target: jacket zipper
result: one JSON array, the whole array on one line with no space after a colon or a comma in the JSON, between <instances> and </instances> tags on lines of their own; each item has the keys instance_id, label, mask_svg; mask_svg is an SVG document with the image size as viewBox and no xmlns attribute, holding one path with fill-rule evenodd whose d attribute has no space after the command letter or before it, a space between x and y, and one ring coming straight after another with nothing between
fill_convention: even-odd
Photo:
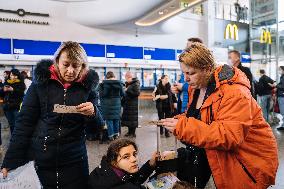
<instances>
[{"instance_id":1,"label":"jacket zipper","mask_svg":"<svg viewBox=\"0 0 284 189\"><path fill-rule=\"evenodd\" d=\"M257 183L257 182L254 178L249 172L245 166L242 164L244 163L242 163L237 159L240 164L245 172L251 180L255 183Z\"/></svg>"},{"instance_id":2,"label":"jacket zipper","mask_svg":"<svg viewBox=\"0 0 284 189\"><path fill-rule=\"evenodd\" d=\"M64 114L62 114L61 119L60 125L59 126L57 136L58 134L57 149L57 154L59 151L59 141L61 136L62 126L63 121L64 117ZM58 163L58 155L56 155L56 188L59 189L59 178L60 174L59 176ZM66 105L66 99L67 89L64 89L64 96L63 100L64 98L63 104Z\"/></svg>"}]
</instances>

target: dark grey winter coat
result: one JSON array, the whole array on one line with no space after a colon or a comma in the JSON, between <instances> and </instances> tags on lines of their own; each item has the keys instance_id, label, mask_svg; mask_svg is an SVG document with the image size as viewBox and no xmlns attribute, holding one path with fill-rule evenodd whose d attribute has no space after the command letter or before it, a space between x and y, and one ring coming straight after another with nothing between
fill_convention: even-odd
<instances>
[{"instance_id":1,"label":"dark grey winter coat","mask_svg":"<svg viewBox=\"0 0 284 189\"><path fill-rule=\"evenodd\" d=\"M98 84L99 79L98 74L94 71L90 69L85 79L81 82L74 82L68 89L64 89L63 85L57 80L51 78L50 66L52 65L52 61L48 60L43 60L37 66L35 70L35 80L29 88L23 102L23 104L16 120L16 125L6 154L3 162L2 167L13 169L18 167L26 163L30 160L35 160L39 177L44 189L48 188L75 189L85 189L88 175L88 161L85 143L85 120L98 118L99 114L96 105L97 98L91 89ZM62 114L53 112L54 104L63 104L75 106L88 101L93 103L96 111L96 115L92 117L88 117L81 114Z\"/></svg>"},{"instance_id":2,"label":"dark grey winter coat","mask_svg":"<svg viewBox=\"0 0 284 189\"><path fill-rule=\"evenodd\" d=\"M98 89L101 102L101 106L104 119L107 120L120 119L121 109L121 100L124 95L123 84L121 81L117 80L103 80L103 82L99 85Z\"/></svg>"},{"instance_id":3,"label":"dark grey winter coat","mask_svg":"<svg viewBox=\"0 0 284 189\"><path fill-rule=\"evenodd\" d=\"M127 90L125 92L125 96L123 102L122 126L132 127L134 128L138 127L138 105L139 105L138 101L138 97L140 94L140 84L139 80L136 79L138 78L133 78L131 82L126 82L126 86Z\"/></svg>"}]
</instances>

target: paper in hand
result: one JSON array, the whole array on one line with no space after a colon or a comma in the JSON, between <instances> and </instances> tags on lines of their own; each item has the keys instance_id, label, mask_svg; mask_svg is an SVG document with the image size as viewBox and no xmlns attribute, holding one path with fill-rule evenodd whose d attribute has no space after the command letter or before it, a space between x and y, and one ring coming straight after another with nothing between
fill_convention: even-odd
<instances>
[{"instance_id":1,"label":"paper in hand","mask_svg":"<svg viewBox=\"0 0 284 189\"><path fill-rule=\"evenodd\" d=\"M79 113L77 109L76 110L76 106L69 106L57 104L54 104L54 108L53 112L60 113Z\"/></svg>"},{"instance_id":2,"label":"paper in hand","mask_svg":"<svg viewBox=\"0 0 284 189\"><path fill-rule=\"evenodd\" d=\"M8 172L8 174L7 178L3 178L3 174L1 172L0 175L0 189L40 189L42 188L37 174L34 167L34 162L32 161L14 170Z\"/></svg>"},{"instance_id":3,"label":"paper in hand","mask_svg":"<svg viewBox=\"0 0 284 189\"><path fill-rule=\"evenodd\" d=\"M152 121L148 122L149 124L154 125L160 125L158 126L164 125L161 123L163 122L159 120L157 121Z\"/></svg>"}]
</instances>

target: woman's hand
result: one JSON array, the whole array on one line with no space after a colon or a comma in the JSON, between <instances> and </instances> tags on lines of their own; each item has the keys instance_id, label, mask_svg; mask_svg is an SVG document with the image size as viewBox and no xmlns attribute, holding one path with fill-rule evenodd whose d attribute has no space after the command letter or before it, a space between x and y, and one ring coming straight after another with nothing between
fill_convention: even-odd
<instances>
[{"instance_id":1,"label":"woman's hand","mask_svg":"<svg viewBox=\"0 0 284 189\"><path fill-rule=\"evenodd\" d=\"M5 87L4 85L3 91L5 92L9 92L13 91L13 87L6 85Z\"/></svg>"},{"instance_id":2,"label":"woman's hand","mask_svg":"<svg viewBox=\"0 0 284 189\"><path fill-rule=\"evenodd\" d=\"M160 95L156 95L155 97L154 95L153 101L159 100L158 99L162 96Z\"/></svg>"},{"instance_id":3,"label":"woman's hand","mask_svg":"<svg viewBox=\"0 0 284 189\"><path fill-rule=\"evenodd\" d=\"M159 152L154 152L150 160L149 159L149 163L151 167L155 167L156 166L156 162L158 159L160 155Z\"/></svg>"},{"instance_id":4,"label":"woman's hand","mask_svg":"<svg viewBox=\"0 0 284 189\"><path fill-rule=\"evenodd\" d=\"M172 118L165 118L167 119L162 119L161 121L161 125L167 129L171 132L173 132L175 128L177 123L178 123L178 119Z\"/></svg>"},{"instance_id":5,"label":"woman's hand","mask_svg":"<svg viewBox=\"0 0 284 189\"><path fill-rule=\"evenodd\" d=\"M82 114L87 116L91 116L95 114L95 110L93 104L90 102L85 102L87 103L83 103L79 105L76 107L78 112Z\"/></svg>"},{"instance_id":6,"label":"woman's hand","mask_svg":"<svg viewBox=\"0 0 284 189\"><path fill-rule=\"evenodd\" d=\"M169 98L168 97L168 95L161 95L160 98L162 100Z\"/></svg>"},{"instance_id":7,"label":"woman's hand","mask_svg":"<svg viewBox=\"0 0 284 189\"><path fill-rule=\"evenodd\" d=\"M8 175L8 169L6 168L2 168L1 173L2 171L3 177L4 178L6 178Z\"/></svg>"}]
</instances>

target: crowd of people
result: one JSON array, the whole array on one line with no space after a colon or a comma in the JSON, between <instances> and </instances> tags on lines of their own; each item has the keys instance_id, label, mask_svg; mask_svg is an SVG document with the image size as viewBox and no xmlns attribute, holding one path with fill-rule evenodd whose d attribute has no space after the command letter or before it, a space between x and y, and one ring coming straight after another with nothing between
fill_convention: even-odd
<instances>
[{"instance_id":1,"label":"crowd of people","mask_svg":"<svg viewBox=\"0 0 284 189\"><path fill-rule=\"evenodd\" d=\"M53 60L42 60L38 63L33 76L33 82L28 81L27 74L21 73L16 69L6 72L4 83L0 86L4 112L9 124L11 133L11 140L2 164L2 173L5 178L12 170L34 160L38 176L44 189L54 188L71 189L75 188L106 189L139 189L144 188L143 184L156 170L161 170L159 164L161 154L154 151L152 156L139 170L138 163L138 150L137 145L132 139L136 137L136 128L138 128L138 98L140 94L140 82L130 71L125 74L125 83L117 79L113 72L109 71L100 83L98 73L88 67L87 53L79 43L69 41L62 43L55 53ZM218 66L214 59L212 52L197 38L190 38L185 49L179 58L182 75L177 83L170 84L168 75L163 75L160 79L152 94L153 100L156 104L159 121L157 125L160 129L160 134L168 137L172 134L186 146L179 150L176 159L178 166L174 168L180 180L172 188L179 189L204 188L212 175L216 186L223 189L236 188L267 188L275 183L275 179L278 166L277 144L269 122L270 101L272 90L276 87L281 116L282 114L284 118L284 67L280 67L282 73L280 83L276 85L272 79L265 75L264 69L260 71L261 77L258 82L254 81L250 70L242 65L240 61L240 53L236 51L229 51L229 65ZM98 138L102 144L105 140L111 141L106 154L102 157L101 164L89 173L88 158L85 142L86 138L90 140ZM55 104L75 107L77 113L57 113L54 109ZM122 125L128 128L125 138L120 138ZM255 99L259 99L260 107Z\"/></svg>"}]
</instances>

